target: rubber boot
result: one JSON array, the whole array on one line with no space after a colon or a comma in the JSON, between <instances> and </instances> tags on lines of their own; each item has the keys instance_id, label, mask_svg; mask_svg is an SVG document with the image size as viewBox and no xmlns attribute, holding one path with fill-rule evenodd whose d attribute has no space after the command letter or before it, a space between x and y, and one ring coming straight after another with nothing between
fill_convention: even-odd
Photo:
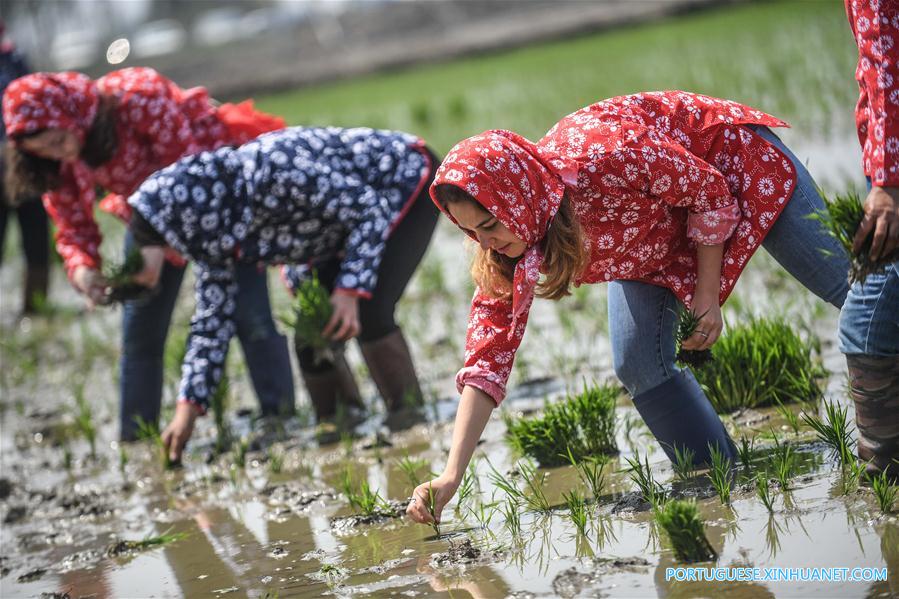
<instances>
[{"instance_id":1,"label":"rubber boot","mask_svg":"<svg viewBox=\"0 0 899 599\"><path fill-rule=\"evenodd\" d=\"M47 268L41 267L28 266L26 269L23 294L23 304L22 313L27 315L40 312L41 308L45 307L48 295L49 273Z\"/></svg>"},{"instance_id":2,"label":"rubber boot","mask_svg":"<svg viewBox=\"0 0 899 599\"><path fill-rule=\"evenodd\" d=\"M850 394L855 404L856 424L858 431L857 453L860 460L867 463L866 471L870 475L876 475L885 470L893 481L899 480L899 428L899 356L847 355Z\"/></svg>"},{"instance_id":3,"label":"rubber boot","mask_svg":"<svg viewBox=\"0 0 899 599\"><path fill-rule=\"evenodd\" d=\"M671 461L676 462L674 448L692 450L694 464L699 467L710 465L711 459L709 445L716 445L732 463L737 463L737 450L723 424L692 374L687 370L679 372L663 383L634 397L633 402L640 415Z\"/></svg>"},{"instance_id":4,"label":"rubber boot","mask_svg":"<svg viewBox=\"0 0 899 599\"><path fill-rule=\"evenodd\" d=\"M364 413L365 407L354 377L345 358L341 355L335 359L331 368L317 372L301 370L301 374L304 381L318 422L333 420L340 410L346 412L353 411Z\"/></svg>"},{"instance_id":5,"label":"rubber boot","mask_svg":"<svg viewBox=\"0 0 899 599\"><path fill-rule=\"evenodd\" d=\"M388 413L386 424L392 430L402 430L424 420L423 397L409 349L401 329L397 329L376 340L360 343L361 352L374 382L386 404Z\"/></svg>"},{"instance_id":6,"label":"rubber boot","mask_svg":"<svg viewBox=\"0 0 899 599\"><path fill-rule=\"evenodd\" d=\"M252 341L243 346L245 360L260 406L262 416L292 416L295 412L295 393L287 340L283 335L275 334L265 338Z\"/></svg>"}]
</instances>

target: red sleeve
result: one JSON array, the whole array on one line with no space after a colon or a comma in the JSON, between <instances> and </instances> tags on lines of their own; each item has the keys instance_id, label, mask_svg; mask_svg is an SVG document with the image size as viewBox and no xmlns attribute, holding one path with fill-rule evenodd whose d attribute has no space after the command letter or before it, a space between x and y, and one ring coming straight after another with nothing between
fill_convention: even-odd
<instances>
[{"instance_id":1,"label":"red sleeve","mask_svg":"<svg viewBox=\"0 0 899 599\"><path fill-rule=\"evenodd\" d=\"M528 313L522 314L514 331L511 330L512 314L512 300L493 299L477 290L473 299L468 325L464 366L456 376L457 389L461 393L466 385L478 388L492 397L498 406L503 400L506 394L506 385L511 372L513 361L524 334Z\"/></svg>"},{"instance_id":2,"label":"red sleeve","mask_svg":"<svg viewBox=\"0 0 899 599\"><path fill-rule=\"evenodd\" d=\"M879 11L874 9L871 2L852 0L846 3L849 17L859 50L859 59L856 76L860 89L860 97L856 110L856 119L860 140L863 144L864 173L871 178L872 186L899 186L899 54L899 6L894 2L881 2Z\"/></svg>"},{"instance_id":3,"label":"red sleeve","mask_svg":"<svg viewBox=\"0 0 899 599\"><path fill-rule=\"evenodd\" d=\"M56 225L56 249L63 259L67 275L71 278L75 268L82 265L99 270L101 263L100 251L101 236L93 214L95 195L93 182L87 169L75 169L66 164L61 171L61 185L56 189L44 194L43 199L44 206Z\"/></svg>"},{"instance_id":4,"label":"red sleeve","mask_svg":"<svg viewBox=\"0 0 899 599\"><path fill-rule=\"evenodd\" d=\"M640 135L630 144L618 153L624 162L623 173L633 172L635 176L629 178L631 186L652 197L658 198L670 205L689 209L686 234L696 242L707 245L721 244L732 235L741 217L739 206L735 198L731 194L724 175L711 164L694 155L674 140L647 130Z\"/></svg>"}]
</instances>

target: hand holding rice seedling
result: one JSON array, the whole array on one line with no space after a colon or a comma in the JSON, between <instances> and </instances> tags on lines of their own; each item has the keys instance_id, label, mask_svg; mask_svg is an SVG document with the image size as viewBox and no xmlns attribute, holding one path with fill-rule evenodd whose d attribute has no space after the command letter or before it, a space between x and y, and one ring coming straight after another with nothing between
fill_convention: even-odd
<instances>
[{"instance_id":1,"label":"hand holding rice seedling","mask_svg":"<svg viewBox=\"0 0 899 599\"><path fill-rule=\"evenodd\" d=\"M676 355L676 359L683 364L691 367L698 368L703 366L708 362L714 359L711 349L699 350L686 350L682 348L683 342L692 336L696 331L702 318L705 314L697 315L693 310L687 309L683 309L678 314L678 324L675 333Z\"/></svg>"},{"instance_id":2,"label":"hand holding rice seedling","mask_svg":"<svg viewBox=\"0 0 899 599\"><path fill-rule=\"evenodd\" d=\"M319 281L317 272L313 271L311 277L303 280L295 290L295 300L292 307L292 315L281 319L285 324L293 329L298 347L307 347L313 350L316 363L335 360L335 353L342 351L342 344L336 344L324 337L322 333L327 325L333 313L333 308L328 291Z\"/></svg>"},{"instance_id":3,"label":"hand holding rice seedling","mask_svg":"<svg viewBox=\"0 0 899 599\"><path fill-rule=\"evenodd\" d=\"M824 197L826 207L809 217L819 221L826 233L835 239L845 250L850 259L850 269L848 275L850 283L864 282L868 275L882 273L889 264L899 259L899 248L872 260L870 256L875 232L873 227L859 245L858 251L854 250L856 236L865 217L863 202L856 192L838 195L832 199Z\"/></svg>"},{"instance_id":4,"label":"hand holding rice seedling","mask_svg":"<svg viewBox=\"0 0 899 599\"><path fill-rule=\"evenodd\" d=\"M133 247L127 253L122 263L114 265L104 265L104 271L103 276L107 284L106 291L105 303L122 302L139 298L152 292L148 287L133 282L133 278L144 268L144 262L139 248Z\"/></svg>"}]
</instances>

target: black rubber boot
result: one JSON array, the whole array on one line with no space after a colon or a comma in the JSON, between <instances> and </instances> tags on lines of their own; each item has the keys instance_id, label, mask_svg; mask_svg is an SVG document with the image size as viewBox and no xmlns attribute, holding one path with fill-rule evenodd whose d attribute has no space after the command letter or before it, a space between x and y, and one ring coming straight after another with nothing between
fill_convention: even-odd
<instances>
[{"instance_id":1,"label":"black rubber boot","mask_svg":"<svg viewBox=\"0 0 899 599\"><path fill-rule=\"evenodd\" d=\"M692 374L687 370L679 372L661 384L634 397L633 402L642 418L671 461L675 462L674 448L692 450L694 464L699 467L711 464L709 444L715 445L735 464L737 460L737 450L723 424Z\"/></svg>"},{"instance_id":2,"label":"black rubber boot","mask_svg":"<svg viewBox=\"0 0 899 599\"><path fill-rule=\"evenodd\" d=\"M295 393L287 341L283 335L273 335L267 338L255 340L243 346L245 359L251 380L259 402L262 416L292 416L295 412Z\"/></svg>"}]
</instances>

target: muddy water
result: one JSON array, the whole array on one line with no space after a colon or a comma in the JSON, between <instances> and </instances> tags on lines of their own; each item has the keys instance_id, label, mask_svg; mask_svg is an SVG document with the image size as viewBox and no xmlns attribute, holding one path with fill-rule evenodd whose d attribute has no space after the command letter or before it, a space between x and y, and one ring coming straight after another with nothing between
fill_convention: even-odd
<instances>
[{"instance_id":1,"label":"muddy water","mask_svg":"<svg viewBox=\"0 0 899 599\"><path fill-rule=\"evenodd\" d=\"M505 444L503 419L496 413L477 452L478 492L461 511L449 504L440 534L389 513L373 522L358 522L338 488L346 467L401 507L412 487L395 462L407 455L427 461L417 476L441 470L448 446L455 403L452 388L469 291L458 271L458 237L444 227L429 257L443 265L443 283L415 282L403 316L431 396L428 425L377 440L377 415L367 424L362 438L319 447L301 417L280 427L255 425L246 413L253 403L248 384L235 354L230 426L235 437L246 437L250 448L242 468L233 453L214 455L215 430L209 417L201 422L183 470L165 472L150 444L127 445L124 466L116 443L116 375L118 313L109 311L83 316L62 280L55 281L55 317L16 321L12 301L4 301L2 391L0 402L0 596L20 598L45 594L105 597L310 597L324 595L569 596L831 596L884 597L899 593L899 524L895 516L881 516L869 489L845 489L838 467L807 429L794 436L774 411L750 411L725 419L736 436L774 431L797 446L803 464L788 494L774 488L775 512L770 516L740 472L731 507L722 506L703 475L686 488L677 484L668 463L626 400L618 408L618 443L621 453L611 464L604 494L591 507L587 538L578 535L563 505L562 492L581 486L570 467L547 470L546 491L555 508L549 515L521 511L521 530L514 535L498 510L485 523L476 516L482 505L505 498L489 482L487 458L502 473L512 469L516 460ZM665 581L665 571L677 562L620 468L635 449L648 456L657 479L698 500L710 542L719 553L718 566L888 568L888 582L694 583ZM600 380L611 377L602 287L592 287L557 306L543 301L534 312L504 409L519 414L539 409L545 398L579 385L584 377ZM843 362L832 341L837 312L806 295L764 255L757 256L725 311L732 322L751 314L782 314L822 339L822 359L831 373L826 396L845 404ZM97 431L96 458L75 425L73 393L81 379ZM117 542L177 533L187 534L173 543L110 557L108 549ZM6 266L0 274L6 300L20 273ZM273 451L284 458L281 471L273 474L268 457ZM276 310L284 309L286 298L274 287ZM178 318L189 313L189 297Z\"/></svg>"}]
</instances>

